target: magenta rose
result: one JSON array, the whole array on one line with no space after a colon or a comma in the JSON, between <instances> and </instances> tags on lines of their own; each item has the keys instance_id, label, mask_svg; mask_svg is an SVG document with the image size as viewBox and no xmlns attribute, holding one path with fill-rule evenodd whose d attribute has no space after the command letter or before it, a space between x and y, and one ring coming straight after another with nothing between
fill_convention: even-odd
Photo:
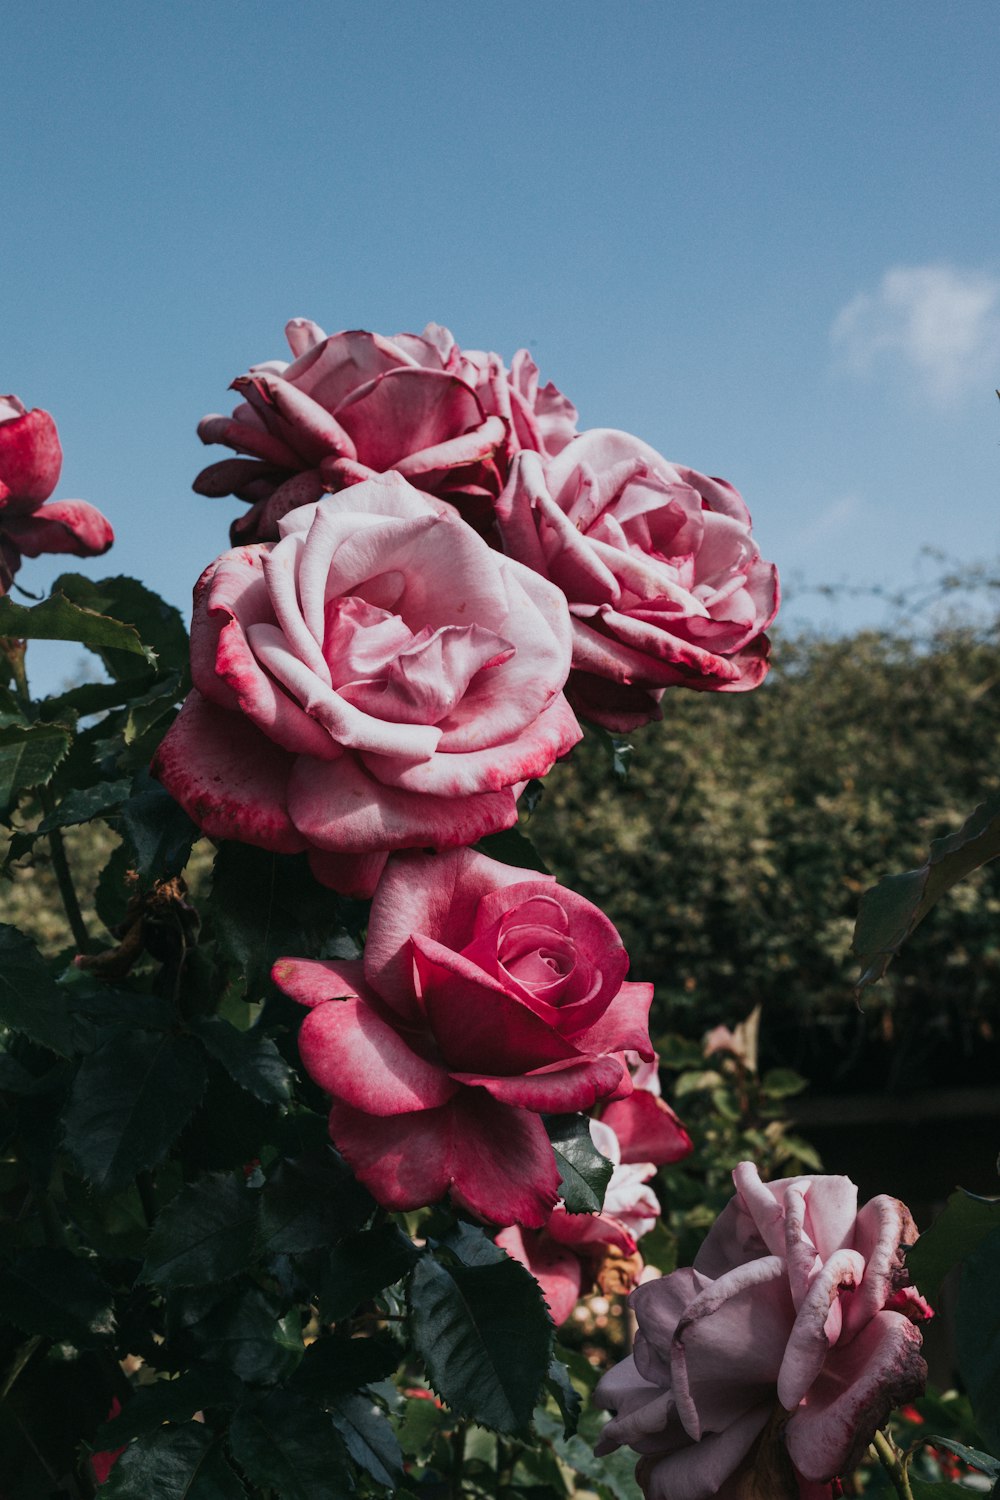
<instances>
[{"instance_id":1,"label":"magenta rose","mask_svg":"<svg viewBox=\"0 0 1000 1500\"><path fill-rule=\"evenodd\" d=\"M272 973L276 983L294 999L313 1007L299 1034L299 1050L308 1073L332 1098L329 1135L378 1202L396 1211L433 1203L450 1191L455 1202L486 1222L541 1227L559 1195L559 1173L541 1114L577 1112L632 1088L621 1054L629 1048L650 1056L647 1015L653 986L624 981L629 962L616 929L595 906L546 876L504 865L470 850L437 855L409 854L390 858L374 899L363 961L279 960Z\"/></svg>"},{"instance_id":2,"label":"magenta rose","mask_svg":"<svg viewBox=\"0 0 1000 1500\"><path fill-rule=\"evenodd\" d=\"M578 1300L597 1282L600 1286L609 1270L616 1291L630 1291L644 1268L637 1242L653 1228L662 1209L648 1182L657 1169L653 1162L623 1164L619 1143L613 1130L601 1122L592 1120L589 1128L596 1148L614 1164L601 1212L596 1214L569 1213L561 1202L556 1205L542 1230L531 1230L512 1225L495 1236L497 1243L530 1271L540 1285L556 1326L569 1318Z\"/></svg>"},{"instance_id":3,"label":"magenta rose","mask_svg":"<svg viewBox=\"0 0 1000 1500\"><path fill-rule=\"evenodd\" d=\"M215 463L198 474L194 490L209 497L234 493L252 508L232 524L232 543L277 539L279 521L289 510L382 472L396 470L422 491L453 503L478 530L487 531L514 451L527 447L554 454L574 433L575 411L551 384L539 389L537 369L524 349L515 356L510 372L497 355L459 350L448 330L431 323L422 336L401 333L390 338L366 331L346 331L327 337L315 323L297 318L285 327L294 362L274 361L256 366L232 384L244 399L231 415L204 417L197 431L205 444L221 443L246 456Z\"/></svg>"},{"instance_id":4,"label":"magenta rose","mask_svg":"<svg viewBox=\"0 0 1000 1500\"><path fill-rule=\"evenodd\" d=\"M767 672L769 644L764 632L775 616L779 596L776 569L762 559L750 530L750 516L739 494L727 483L669 463L645 443L625 432L597 429L580 434L546 465L526 451L516 459L497 508L497 524L505 551L558 584L566 594L573 619L573 669L566 693L579 712L612 731L627 731L660 716L659 702L667 686L729 692L756 688Z\"/></svg>"},{"instance_id":5,"label":"magenta rose","mask_svg":"<svg viewBox=\"0 0 1000 1500\"><path fill-rule=\"evenodd\" d=\"M639 1287L629 1298L639 1324L632 1356L602 1377L594 1398L614 1413L599 1440L598 1454L628 1445L641 1455L636 1474L647 1500L741 1500L743 1477L751 1471L772 1473L774 1500L829 1495L829 1481L854 1469L892 1408L920 1393L927 1375L916 1320L927 1316L926 1303L908 1296L902 1248L917 1236L909 1211L884 1194L857 1208L857 1188L844 1176L807 1176L763 1184L752 1162L735 1168L736 1195L716 1221L691 1267Z\"/></svg>"},{"instance_id":6,"label":"magenta rose","mask_svg":"<svg viewBox=\"0 0 1000 1500\"><path fill-rule=\"evenodd\" d=\"M446 848L467 844L516 822L519 784L545 773L581 736L561 689L569 667L569 624L563 597L554 586L492 550L451 510L390 473L290 513L280 522L281 541L228 551L205 572L196 589L191 652L194 689L157 752L154 771L206 834L286 853L306 851L318 880L349 895L371 895L388 850L412 847Z\"/></svg>"},{"instance_id":7,"label":"magenta rose","mask_svg":"<svg viewBox=\"0 0 1000 1500\"><path fill-rule=\"evenodd\" d=\"M111 526L97 508L78 500L48 501L58 481L62 462L62 452L55 424L49 413L38 408L29 411L15 395L0 396L0 595L7 592L24 556L34 558L43 553L69 553L81 556L99 556L109 549L114 539Z\"/></svg>"}]
</instances>

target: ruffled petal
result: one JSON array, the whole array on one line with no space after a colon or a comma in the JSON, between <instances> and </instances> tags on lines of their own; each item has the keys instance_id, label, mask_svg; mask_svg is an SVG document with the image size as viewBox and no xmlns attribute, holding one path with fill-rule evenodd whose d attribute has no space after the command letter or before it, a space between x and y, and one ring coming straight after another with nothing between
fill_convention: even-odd
<instances>
[{"instance_id":1,"label":"ruffled petal","mask_svg":"<svg viewBox=\"0 0 1000 1500\"><path fill-rule=\"evenodd\" d=\"M445 1104L455 1093L458 1087L442 1068L417 1055L391 1026L382 1020L368 1004L355 998L322 1003L310 1011L300 1030L298 1041L300 1056L310 1076L331 1096L352 1108L379 1117L394 1116L435 1109Z\"/></svg>"}]
</instances>

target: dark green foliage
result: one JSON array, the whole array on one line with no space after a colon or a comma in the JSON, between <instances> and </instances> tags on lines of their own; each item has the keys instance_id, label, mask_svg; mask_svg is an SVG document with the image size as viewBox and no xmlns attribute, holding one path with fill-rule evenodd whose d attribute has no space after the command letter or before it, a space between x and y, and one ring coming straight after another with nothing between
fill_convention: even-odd
<instances>
[{"instance_id":1,"label":"dark green foliage","mask_svg":"<svg viewBox=\"0 0 1000 1500\"><path fill-rule=\"evenodd\" d=\"M157 1164L164 1156L197 1105L205 1085L205 1069L200 1048L192 1038L152 1032L136 1031L116 1034L81 1062L64 1119L65 1147L84 1177L102 1190L113 1191L126 1185L136 1173Z\"/></svg>"},{"instance_id":2,"label":"dark green foliage","mask_svg":"<svg viewBox=\"0 0 1000 1500\"><path fill-rule=\"evenodd\" d=\"M730 1023L764 1003L763 1063L794 1067L821 1088L917 1086L949 1074L954 1083L992 1082L1000 1057L981 1026L1000 1022L1000 868L993 864L948 893L912 935L860 1015L851 994L858 970L849 948L861 893L887 875L922 865L931 838L958 831L976 805L1000 790L1000 634L945 630L925 643L867 633L837 640L776 638L772 672L761 690L746 694L667 693L663 721L634 731L630 778L618 785L609 772L607 747L592 733L547 777L545 795L530 820L531 835L554 874L603 908L620 929L632 961L631 977L655 982L653 1032L680 1031L695 1037L715 1022Z\"/></svg>"},{"instance_id":3,"label":"dark green foliage","mask_svg":"<svg viewBox=\"0 0 1000 1500\"><path fill-rule=\"evenodd\" d=\"M992 1232L1000 1228L1000 1199L985 1199L960 1189L951 1195L945 1208L907 1254L907 1266L914 1284L933 1306L937 1299L942 1280L951 1269L971 1255Z\"/></svg>"},{"instance_id":4,"label":"dark green foliage","mask_svg":"<svg viewBox=\"0 0 1000 1500\"><path fill-rule=\"evenodd\" d=\"M34 725L0 727L0 819L5 819L22 791L48 784L60 762L68 752L71 741L71 733L61 725L39 723Z\"/></svg>"},{"instance_id":5,"label":"dark green foliage","mask_svg":"<svg viewBox=\"0 0 1000 1500\"><path fill-rule=\"evenodd\" d=\"M380 1407L368 1396L359 1393L340 1397L330 1407L334 1422L353 1461L370 1475L377 1484L394 1490L402 1476L402 1454L397 1438Z\"/></svg>"},{"instance_id":6,"label":"dark green foliage","mask_svg":"<svg viewBox=\"0 0 1000 1500\"><path fill-rule=\"evenodd\" d=\"M63 1056L71 1056L75 1049L77 1034L66 1004L49 970L29 938L12 927L0 924L0 1022L42 1044Z\"/></svg>"},{"instance_id":7,"label":"dark green foliage","mask_svg":"<svg viewBox=\"0 0 1000 1500\"><path fill-rule=\"evenodd\" d=\"M225 1175L212 1175L183 1188L160 1214L149 1238L141 1278L163 1289L219 1283L250 1267L255 1257L260 1210L260 1193L249 1188L242 1172Z\"/></svg>"},{"instance_id":8,"label":"dark green foliage","mask_svg":"<svg viewBox=\"0 0 1000 1500\"><path fill-rule=\"evenodd\" d=\"M13 1323L27 1333L38 1334L82 1348L89 1348L109 1339L114 1331L113 1299L111 1290L93 1268L89 1261L61 1248L39 1247L23 1251L4 1267L0 1276L0 1318Z\"/></svg>"},{"instance_id":9,"label":"dark green foliage","mask_svg":"<svg viewBox=\"0 0 1000 1500\"><path fill-rule=\"evenodd\" d=\"M412 1269L418 1257L412 1242L393 1224L382 1224L370 1230L351 1236L331 1252L324 1271L319 1308L324 1318L335 1321L351 1315L361 1304L401 1279Z\"/></svg>"},{"instance_id":10,"label":"dark green foliage","mask_svg":"<svg viewBox=\"0 0 1000 1500\"><path fill-rule=\"evenodd\" d=\"M245 1404L233 1419L229 1436L231 1451L251 1482L267 1491L273 1491L286 1500L337 1500L352 1493L354 1487L344 1442L331 1416L304 1398L288 1391L275 1390Z\"/></svg>"},{"instance_id":11,"label":"dark green foliage","mask_svg":"<svg viewBox=\"0 0 1000 1500\"><path fill-rule=\"evenodd\" d=\"M577 1115L553 1116L546 1118L546 1126L560 1172L560 1196L570 1213L598 1213L603 1206L604 1196L613 1171L613 1164L599 1152L593 1143L587 1118Z\"/></svg>"},{"instance_id":12,"label":"dark green foliage","mask_svg":"<svg viewBox=\"0 0 1000 1500\"><path fill-rule=\"evenodd\" d=\"M203 1424L191 1422L182 1426L161 1428L136 1440L118 1460L101 1492L102 1500L161 1500L239 1500L246 1495L246 1490L225 1459L221 1445Z\"/></svg>"},{"instance_id":13,"label":"dark green foliage","mask_svg":"<svg viewBox=\"0 0 1000 1500\"><path fill-rule=\"evenodd\" d=\"M466 1266L446 1252L423 1256L414 1270L408 1289L414 1345L424 1362L431 1384L457 1415L469 1417L481 1425L504 1433L525 1434L551 1361L553 1330L537 1282L513 1260L484 1265Z\"/></svg>"},{"instance_id":14,"label":"dark green foliage","mask_svg":"<svg viewBox=\"0 0 1000 1500\"><path fill-rule=\"evenodd\" d=\"M164 1422L181 1423L189 1421L198 1412L235 1408L243 1398L244 1388L236 1378L217 1368L195 1366L177 1379L161 1380L138 1389L120 1414L103 1425L94 1436L95 1446L113 1449L135 1438L155 1432Z\"/></svg>"},{"instance_id":15,"label":"dark green foliage","mask_svg":"<svg viewBox=\"0 0 1000 1500\"><path fill-rule=\"evenodd\" d=\"M0 598L0 636L19 638L76 641L104 656L113 656L117 664L129 656L138 658L138 670L144 672L153 666L156 658L130 624L108 617L89 603L85 606L71 598L73 575L64 575L54 587L51 597L32 607L21 606L8 597ZM59 584L67 585L66 591L60 592Z\"/></svg>"},{"instance_id":16,"label":"dark green foliage","mask_svg":"<svg viewBox=\"0 0 1000 1500\"><path fill-rule=\"evenodd\" d=\"M990 1233L965 1260L960 1281L956 1321L959 1365L982 1438L995 1453L1000 1453L1000 1228L994 1228Z\"/></svg>"}]
</instances>

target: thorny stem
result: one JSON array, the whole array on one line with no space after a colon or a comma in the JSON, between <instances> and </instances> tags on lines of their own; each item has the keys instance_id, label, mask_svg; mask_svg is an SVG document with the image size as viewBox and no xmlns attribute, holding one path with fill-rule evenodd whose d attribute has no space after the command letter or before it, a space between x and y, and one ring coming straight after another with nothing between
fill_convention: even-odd
<instances>
[{"instance_id":1,"label":"thorny stem","mask_svg":"<svg viewBox=\"0 0 1000 1500\"><path fill-rule=\"evenodd\" d=\"M450 1500L459 1500L463 1493L462 1482L464 1466L466 1435L466 1428L464 1423L460 1422L453 1434L451 1442L452 1454L451 1470L448 1491Z\"/></svg>"},{"instance_id":2,"label":"thorny stem","mask_svg":"<svg viewBox=\"0 0 1000 1500\"><path fill-rule=\"evenodd\" d=\"M876 1430L873 1441L873 1446L897 1493L901 1500L914 1500L907 1472L900 1460L898 1452L884 1432Z\"/></svg>"},{"instance_id":3,"label":"thorny stem","mask_svg":"<svg viewBox=\"0 0 1000 1500\"><path fill-rule=\"evenodd\" d=\"M17 698L22 708L29 709L31 702L25 664L25 657L27 642L22 639L6 637L0 640L0 653L6 658L11 670Z\"/></svg>"},{"instance_id":4,"label":"thorny stem","mask_svg":"<svg viewBox=\"0 0 1000 1500\"><path fill-rule=\"evenodd\" d=\"M59 829L52 829L48 835L53 867L63 904L75 943L81 952L90 952L91 942L73 882L62 834ZM53 812L54 804L48 788L39 788L39 799L45 814Z\"/></svg>"}]
</instances>

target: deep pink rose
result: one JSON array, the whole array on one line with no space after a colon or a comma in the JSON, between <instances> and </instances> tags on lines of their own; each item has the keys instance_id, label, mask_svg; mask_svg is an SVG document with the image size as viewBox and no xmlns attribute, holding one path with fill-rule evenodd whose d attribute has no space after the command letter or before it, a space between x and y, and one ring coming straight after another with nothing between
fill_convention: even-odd
<instances>
[{"instance_id":1,"label":"deep pink rose","mask_svg":"<svg viewBox=\"0 0 1000 1500\"><path fill-rule=\"evenodd\" d=\"M69 553L81 556L98 556L108 550L114 540L111 525L95 507L78 500L47 502L58 481L63 457L55 424L50 414L38 408L29 411L15 395L0 396L0 595L7 592L24 556L34 558L43 553Z\"/></svg>"},{"instance_id":2,"label":"deep pink rose","mask_svg":"<svg viewBox=\"0 0 1000 1500\"><path fill-rule=\"evenodd\" d=\"M392 473L291 512L280 522L281 541L228 551L205 572L196 589L192 642L193 690L157 753L154 770L205 833L287 853L307 850L317 879L348 894L371 895L389 849L453 846L468 844L516 822L516 789L529 778L543 775L580 737L579 727L561 692L570 662L569 621L559 589L494 551L449 507L420 494Z\"/></svg>"},{"instance_id":3,"label":"deep pink rose","mask_svg":"<svg viewBox=\"0 0 1000 1500\"><path fill-rule=\"evenodd\" d=\"M767 672L769 644L764 633L779 606L776 568L763 560L750 532L750 516L739 494L727 483L672 464L639 439L620 431L597 429L582 433L546 464L527 451L516 459L497 508L497 522L505 551L561 586L569 602L574 628L573 670L566 692L579 712L612 731L627 731L661 715L658 705L666 687L738 692L758 686Z\"/></svg>"},{"instance_id":4,"label":"deep pink rose","mask_svg":"<svg viewBox=\"0 0 1000 1500\"><path fill-rule=\"evenodd\" d=\"M332 1097L330 1136L377 1201L396 1211L434 1203L450 1190L456 1202L486 1222L541 1227L556 1203L560 1176L540 1114L576 1112L632 1087L620 1053L629 1048L650 1055L647 1021L652 985L625 982L628 958L615 928L595 906L549 877L504 865L467 849L439 855L409 854L390 858L374 899L363 961L279 960L273 971L275 982L293 998L313 1008L299 1035L300 1056L311 1077Z\"/></svg>"},{"instance_id":5,"label":"deep pink rose","mask_svg":"<svg viewBox=\"0 0 1000 1500\"><path fill-rule=\"evenodd\" d=\"M895 1297L907 1280L901 1247L916 1239L915 1227L906 1206L883 1194L857 1210L857 1189L846 1177L813 1175L762 1184L754 1164L744 1161L733 1172L737 1192L708 1235L693 1265L637 1289L630 1300L639 1325L632 1356L601 1378L594 1399L614 1412L598 1443L599 1454L626 1444L641 1454L636 1476L648 1500L740 1500L744 1472L765 1465L788 1477L774 1499L822 1494L818 1486L854 1469L891 1409L921 1392L927 1373L914 1320L926 1316L925 1304ZM766 1437L779 1445L777 1456L759 1451Z\"/></svg>"},{"instance_id":6,"label":"deep pink rose","mask_svg":"<svg viewBox=\"0 0 1000 1500\"><path fill-rule=\"evenodd\" d=\"M648 1182L657 1170L653 1162L622 1164L620 1146L613 1130L599 1121L591 1121L591 1135L598 1150L615 1164L600 1214L570 1213L558 1202L542 1230L531 1230L514 1225L499 1232L495 1240L534 1275L540 1285L556 1326L567 1320L580 1297L600 1278L602 1265L613 1262L620 1291L632 1289L643 1269L636 1242L653 1228L662 1209Z\"/></svg>"},{"instance_id":7,"label":"deep pink rose","mask_svg":"<svg viewBox=\"0 0 1000 1500\"><path fill-rule=\"evenodd\" d=\"M692 1153L693 1143L681 1120L661 1096L657 1057L647 1062L636 1056L629 1059L634 1090L628 1098L606 1106L600 1115L601 1122L612 1129L618 1142L621 1161L626 1164L651 1162L656 1166L676 1163Z\"/></svg>"},{"instance_id":8,"label":"deep pink rose","mask_svg":"<svg viewBox=\"0 0 1000 1500\"><path fill-rule=\"evenodd\" d=\"M473 351L463 355L448 330L431 323L422 336L403 334L388 337L365 331L347 331L328 336L310 320L294 319L285 327L294 362L270 361L232 383L244 399L231 416L207 415L198 426L205 444L222 443L244 456L210 465L196 477L195 491L211 497L232 493L251 503L251 509L232 524L232 543L275 540L279 521L289 510L382 472L395 469L420 490L453 503L478 530L487 531L514 452L527 447L548 454L557 452L575 432L575 409L551 384L539 389L537 370L525 349L516 355L509 371L497 355Z\"/></svg>"}]
</instances>

